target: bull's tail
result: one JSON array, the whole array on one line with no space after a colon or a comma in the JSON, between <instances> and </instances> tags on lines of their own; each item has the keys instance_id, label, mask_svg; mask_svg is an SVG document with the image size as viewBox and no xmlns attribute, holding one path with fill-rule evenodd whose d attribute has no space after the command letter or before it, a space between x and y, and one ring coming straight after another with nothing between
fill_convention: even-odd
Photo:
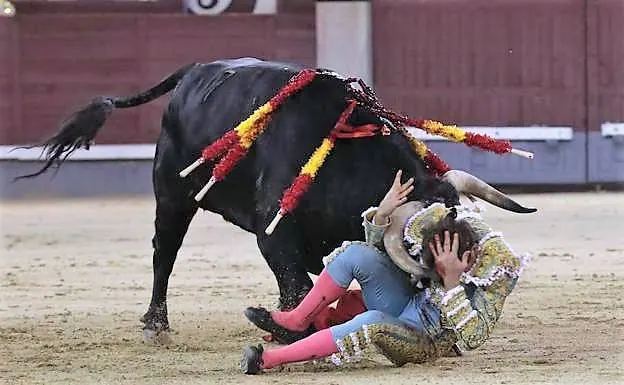
<instances>
[{"instance_id":1,"label":"bull's tail","mask_svg":"<svg viewBox=\"0 0 624 385\"><path fill-rule=\"evenodd\" d=\"M62 123L57 133L39 144L19 148L32 148L41 146L44 164L37 172L16 177L15 180L34 177L43 173L47 170L56 162L59 166L74 152L81 147L88 150L98 132L115 108L131 108L147 103L165 94L174 88L180 80L195 64L190 64L181 68L147 91L127 97L96 97L87 105L76 112Z\"/></svg>"}]
</instances>

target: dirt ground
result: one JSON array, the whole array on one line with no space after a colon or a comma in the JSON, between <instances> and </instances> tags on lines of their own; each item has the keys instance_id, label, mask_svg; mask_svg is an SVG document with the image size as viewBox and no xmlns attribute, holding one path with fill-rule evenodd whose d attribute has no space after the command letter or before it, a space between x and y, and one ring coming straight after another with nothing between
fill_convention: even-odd
<instances>
[{"instance_id":1,"label":"dirt ground","mask_svg":"<svg viewBox=\"0 0 624 385\"><path fill-rule=\"evenodd\" d=\"M624 383L624 192L527 195L514 195L520 202L540 209L533 215L510 214L488 205L485 215L493 226L502 231L517 251L532 253L533 260L507 303L502 318L488 343L460 358L444 358L431 365L410 365L396 369L378 357L340 370L323 365L295 365L258 376L243 376L237 370L242 346L259 342L263 333L253 328L241 314L248 305L274 306L277 296L275 280L256 248L254 238L211 213L197 213L170 279L169 308L173 342L168 348L143 344L139 319L149 303L152 282L151 243L154 204L151 198L0 203L2 238L0 273L0 384L310 384L393 384L414 383L445 384Z\"/></svg>"}]
</instances>

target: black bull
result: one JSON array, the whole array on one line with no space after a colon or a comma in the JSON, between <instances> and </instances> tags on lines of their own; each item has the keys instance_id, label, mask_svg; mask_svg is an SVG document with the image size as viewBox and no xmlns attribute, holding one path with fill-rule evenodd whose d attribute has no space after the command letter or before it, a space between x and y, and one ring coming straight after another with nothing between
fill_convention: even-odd
<instances>
[{"instance_id":1,"label":"black bull","mask_svg":"<svg viewBox=\"0 0 624 385\"><path fill-rule=\"evenodd\" d=\"M272 235L265 235L265 229L276 213L283 193L315 149L328 134L347 105L348 93L346 82L334 76L317 76L314 81L290 98L273 114L269 125L242 160L222 182L216 184L199 203L193 197L211 177L212 164L205 164L184 179L178 173L195 160L203 149L248 116L259 106L276 94L303 66L245 58L185 66L148 91L129 97L99 97L63 123L58 133L43 143L47 162L41 170L25 177L37 176L55 163L60 163L77 148L88 147L113 109L134 107L149 102L172 90L171 99L162 117L162 129L158 139L153 169L153 185L156 201L155 232L153 239L153 290L149 309L142 319L147 330L161 331L169 329L166 300L168 282L177 254L192 218L199 208L219 214L226 220L256 235L259 249L275 276L279 287L281 305L286 308L296 305L312 284L307 272L318 274L322 269L322 258L343 241L363 239L361 212L382 200L398 169L415 178L414 188L409 200L440 201L452 206L459 203L459 193L453 184L430 175L406 138L396 131L386 136L339 140L297 208L283 219ZM358 106L348 122L354 125L371 124L383 125L382 121L369 110ZM472 192L502 207L518 212L531 212L493 190L499 202L490 195Z\"/></svg>"}]
</instances>

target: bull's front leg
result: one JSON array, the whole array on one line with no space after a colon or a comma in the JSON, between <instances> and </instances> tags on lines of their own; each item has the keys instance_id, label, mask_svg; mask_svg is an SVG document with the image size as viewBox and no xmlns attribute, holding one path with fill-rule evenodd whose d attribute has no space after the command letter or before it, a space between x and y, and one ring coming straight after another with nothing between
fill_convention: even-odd
<instances>
[{"instance_id":1,"label":"bull's front leg","mask_svg":"<svg viewBox=\"0 0 624 385\"><path fill-rule=\"evenodd\" d=\"M258 232L257 242L261 252L276 278L280 294L279 303L280 310L286 310L291 309L297 306L313 286L312 281L307 272L304 259L311 257L306 255L304 245L300 239L300 235L290 226L283 226L281 230L279 226L271 236L264 234L264 228Z\"/></svg>"}]
</instances>

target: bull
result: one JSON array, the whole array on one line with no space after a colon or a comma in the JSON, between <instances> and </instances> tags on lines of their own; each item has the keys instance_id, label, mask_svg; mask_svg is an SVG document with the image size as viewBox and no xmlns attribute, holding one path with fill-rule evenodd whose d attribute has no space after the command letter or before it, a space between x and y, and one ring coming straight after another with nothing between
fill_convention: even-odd
<instances>
[{"instance_id":1,"label":"bull","mask_svg":"<svg viewBox=\"0 0 624 385\"><path fill-rule=\"evenodd\" d=\"M71 153L82 147L87 149L114 109L137 107L170 92L170 100L162 116L162 129L158 138L153 165L153 187L156 204L153 240L153 286L149 307L141 319L145 331L159 333L168 331L167 293L170 276L178 253L192 218L199 208L221 215L223 219L255 235L260 252L274 275L279 288L281 308L294 307L313 285L308 273L318 274L322 269L322 259L343 241L362 239L361 212L381 200L398 169L415 179L414 189L409 198L429 204L435 202L456 205L462 192L476 196L504 209L519 213L536 211L520 205L470 174L449 173L443 178L431 175L404 135L392 130L388 135L376 135L350 140L340 140L295 210L269 235L264 231L274 216L284 189L290 185L306 160L332 128L346 107L351 91L344 79L328 71L316 77L301 91L284 101L246 155L221 182L217 184L199 201L193 199L211 177L214 164L209 162L182 179L178 173L195 160L205 147L214 142L275 94L292 77L304 69L301 65L248 58L185 65L147 91L128 97L97 97L62 123L57 133L41 143L45 151L44 164L37 172L22 177L34 177L63 162ZM368 107L358 105L348 119L348 124L382 126L388 122Z\"/></svg>"}]
</instances>

